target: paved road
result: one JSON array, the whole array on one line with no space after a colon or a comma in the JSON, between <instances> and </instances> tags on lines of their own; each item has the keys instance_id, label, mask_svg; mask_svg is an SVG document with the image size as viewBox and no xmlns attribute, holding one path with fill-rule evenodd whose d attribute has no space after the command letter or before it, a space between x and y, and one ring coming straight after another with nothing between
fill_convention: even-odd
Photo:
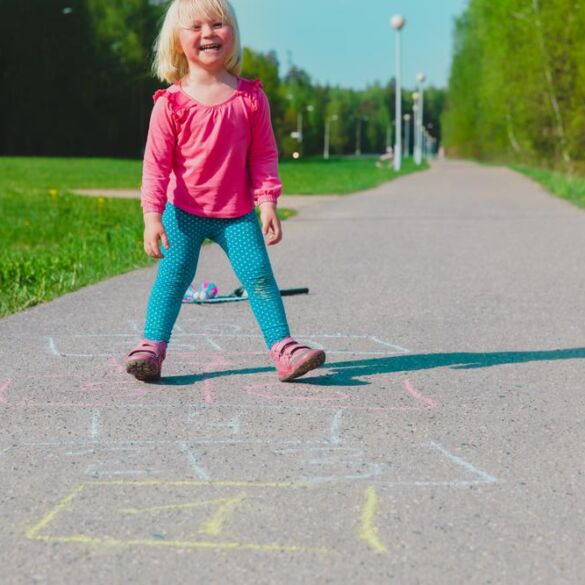
<instances>
[{"instance_id":1,"label":"paved road","mask_svg":"<svg viewBox=\"0 0 585 585\"><path fill-rule=\"evenodd\" d=\"M285 241L272 253L281 287L309 286L312 294L285 300L295 335L329 350L329 366L295 384L277 383L246 303L182 309L162 384L146 386L126 377L120 364L137 337L153 272L152 268L119 277L0 321L2 356L0 387L0 558L3 584L39 583L398 584L582 584L585 579L585 409L583 375L585 360L585 214L508 170L450 161L362 194L318 203L286 223ZM237 285L218 247L205 249L198 278L214 278L225 291Z\"/></svg>"}]
</instances>

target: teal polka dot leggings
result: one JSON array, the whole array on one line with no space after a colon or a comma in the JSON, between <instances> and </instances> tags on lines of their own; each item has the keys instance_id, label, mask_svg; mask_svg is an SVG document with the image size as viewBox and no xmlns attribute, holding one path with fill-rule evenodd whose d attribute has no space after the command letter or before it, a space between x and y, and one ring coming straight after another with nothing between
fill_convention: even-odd
<instances>
[{"instance_id":1,"label":"teal polka dot leggings","mask_svg":"<svg viewBox=\"0 0 585 585\"><path fill-rule=\"evenodd\" d=\"M162 218L169 242L169 250L163 250L164 258L160 261L157 277L150 295L147 311L144 337L149 340L168 342L180 310L184 293L194 279L201 246L206 238L218 243L227 254L236 275L248 293L252 310L258 322L268 348L290 335L283 304L272 270L261 230L254 210L240 218L228 219L206 218L186 213L168 202Z\"/></svg>"}]
</instances>

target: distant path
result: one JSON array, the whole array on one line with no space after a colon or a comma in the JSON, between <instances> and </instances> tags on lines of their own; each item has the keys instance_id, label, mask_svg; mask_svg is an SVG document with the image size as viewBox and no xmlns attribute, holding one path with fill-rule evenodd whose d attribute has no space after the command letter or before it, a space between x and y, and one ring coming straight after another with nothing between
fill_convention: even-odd
<instances>
[{"instance_id":1,"label":"distant path","mask_svg":"<svg viewBox=\"0 0 585 585\"><path fill-rule=\"evenodd\" d=\"M270 251L280 287L309 286L311 294L284 299L294 335L328 351L328 366L293 384L277 383L247 302L213 306L183 306L159 386L141 384L124 374L124 356L139 336L155 267L122 275L0 321L0 562L3 584L197 583L263 585L391 585L582 585L585 581L585 214L511 170L446 161L361 194L323 200L286 222L284 242ZM203 249L197 280L214 279L225 292L237 284L218 245Z\"/></svg>"}]
</instances>

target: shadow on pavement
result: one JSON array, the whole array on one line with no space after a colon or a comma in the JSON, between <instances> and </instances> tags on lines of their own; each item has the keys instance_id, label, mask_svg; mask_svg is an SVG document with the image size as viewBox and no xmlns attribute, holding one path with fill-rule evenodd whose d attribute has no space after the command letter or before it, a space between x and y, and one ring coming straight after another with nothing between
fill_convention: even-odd
<instances>
[{"instance_id":1,"label":"shadow on pavement","mask_svg":"<svg viewBox=\"0 0 585 585\"><path fill-rule=\"evenodd\" d=\"M292 382L321 386L355 386L368 385L372 383L358 378L375 375L424 370L442 367L450 367L454 369L477 369L509 364L550 361L585 358L585 347L542 351L524 351L481 353L445 353L392 356L369 359L326 363L324 367L330 369L326 375L300 378ZM182 376L172 376L161 379L159 384L176 386L189 385L206 380L235 375L242 375L275 372L272 367L260 367L229 370Z\"/></svg>"}]
</instances>

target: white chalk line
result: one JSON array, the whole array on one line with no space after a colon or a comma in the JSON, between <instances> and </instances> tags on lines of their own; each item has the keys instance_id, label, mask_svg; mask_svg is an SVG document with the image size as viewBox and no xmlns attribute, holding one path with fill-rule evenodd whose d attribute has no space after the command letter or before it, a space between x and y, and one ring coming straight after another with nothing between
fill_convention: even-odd
<instances>
[{"instance_id":1,"label":"white chalk line","mask_svg":"<svg viewBox=\"0 0 585 585\"><path fill-rule=\"evenodd\" d=\"M222 347L218 345L215 341L208 336L206 336L206 339L207 343L217 351L223 351Z\"/></svg>"},{"instance_id":2,"label":"white chalk line","mask_svg":"<svg viewBox=\"0 0 585 585\"><path fill-rule=\"evenodd\" d=\"M329 435L329 441L333 444L337 445L341 443L341 425L343 413L343 409L339 409L334 416L331 423Z\"/></svg>"},{"instance_id":3,"label":"white chalk line","mask_svg":"<svg viewBox=\"0 0 585 585\"><path fill-rule=\"evenodd\" d=\"M438 450L453 462L461 466L473 474L479 476L482 480L483 483L492 483L497 482L497 479L489 474L480 470L465 460L449 452L448 450L438 443L432 441L427 445Z\"/></svg>"},{"instance_id":4,"label":"white chalk line","mask_svg":"<svg viewBox=\"0 0 585 585\"><path fill-rule=\"evenodd\" d=\"M352 481L366 480L371 484L389 487L465 487L495 483L497 479L489 474L480 470L468 462L454 455L436 442L431 442L422 445L437 449L450 460L479 477L479 480L414 480L396 481L378 480L374 478L382 474L382 464L371 463L372 470L370 473L344 476L302 476L300 480L309 484L328 483L340 483L346 481ZM128 441L128 445L177 445L188 458L191 466L197 478L206 481L211 481L211 473L201 465L194 454L185 441L158 441ZM297 444L301 445L316 444L329 445L321 447L311 447L312 450L331 450L329 441L281 441L276 440L264 441L260 440L248 441L237 440L227 441L197 441L190 440L189 443L202 444ZM162 473L158 471L133 470L123 471L98 471L93 463L86 468L85 473L96 475L135 475L148 473L153 474ZM68 442L51 442L23 443L22 446L47 447L87 444L87 441L70 441ZM276 454L297 454L302 451L296 449L277 449L271 451ZM335 451L356 451L353 447L335 447ZM326 463L335 464L335 460L314 460L315 465ZM8 447L0 451L0 456L10 450L17 445ZM102 442L105 445L126 443L118 440L118 442ZM71 455L88 453L84 452L79 453L67 452ZM128 449L127 445L119 450Z\"/></svg>"},{"instance_id":5,"label":"white chalk line","mask_svg":"<svg viewBox=\"0 0 585 585\"><path fill-rule=\"evenodd\" d=\"M378 337L369 335L316 334L318 335L296 335L298 339L306 340L311 339L314 344L322 349L327 349L315 340L319 338L332 339L351 339L370 340L377 344L385 346L395 350L394 352L382 351L369 351L335 350L331 349L327 350L330 355L394 355L398 353L411 353L411 351L398 345L383 340ZM182 339L193 338L202 338L216 351L223 351L222 347L212 338L242 338L262 340L262 336L255 334L229 333L184 333L180 330L174 333L173 337ZM54 337L48 337L49 351L52 355L63 357L111 357L115 353L64 353L60 351ZM111 334L73 334L72 338L135 338L135 334L113 333ZM235 352L223 352L227 355L264 355L266 351L248 352ZM176 354L183 353L177 350Z\"/></svg>"},{"instance_id":6,"label":"white chalk line","mask_svg":"<svg viewBox=\"0 0 585 585\"><path fill-rule=\"evenodd\" d=\"M101 414L99 410L95 410L92 414L90 432L91 442L95 442L99 440L100 432L100 424Z\"/></svg>"},{"instance_id":7,"label":"white chalk line","mask_svg":"<svg viewBox=\"0 0 585 585\"><path fill-rule=\"evenodd\" d=\"M58 351L53 337L48 337L49 349L50 353L53 355L59 356L61 355Z\"/></svg>"},{"instance_id":8,"label":"white chalk line","mask_svg":"<svg viewBox=\"0 0 585 585\"><path fill-rule=\"evenodd\" d=\"M193 452L189 447L186 442L180 442L179 445L180 450L186 455L195 474L197 478L206 481L211 481L212 477L205 467L201 465L196 456Z\"/></svg>"}]
</instances>

